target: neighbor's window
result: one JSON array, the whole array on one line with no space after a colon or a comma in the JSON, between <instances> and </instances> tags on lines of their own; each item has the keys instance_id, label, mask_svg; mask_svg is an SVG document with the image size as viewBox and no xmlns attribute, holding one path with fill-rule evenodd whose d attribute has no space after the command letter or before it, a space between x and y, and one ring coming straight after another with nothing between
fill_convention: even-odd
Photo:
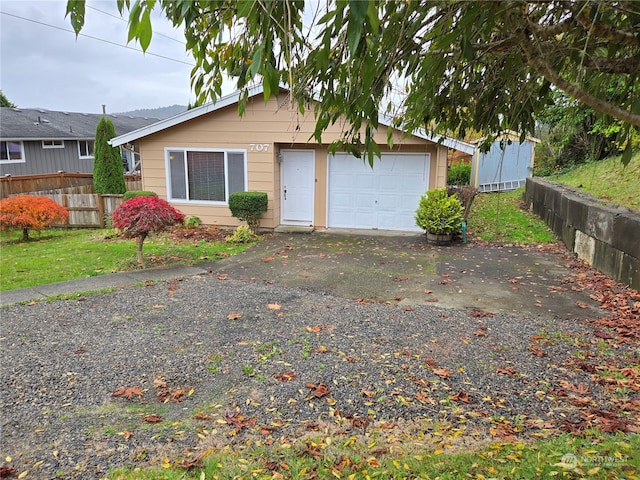
<instances>
[{"instance_id":1,"label":"neighbor's window","mask_svg":"<svg viewBox=\"0 0 640 480\"><path fill-rule=\"evenodd\" d=\"M79 154L79 158L93 158L94 154L94 141L90 140L78 140Z\"/></svg>"},{"instance_id":2,"label":"neighbor's window","mask_svg":"<svg viewBox=\"0 0 640 480\"><path fill-rule=\"evenodd\" d=\"M167 166L169 190L169 197L174 200L227 202L229 195L234 192L246 190L246 151L218 150L205 150L169 149L167 153Z\"/></svg>"},{"instance_id":3,"label":"neighbor's window","mask_svg":"<svg viewBox=\"0 0 640 480\"><path fill-rule=\"evenodd\" d=\"M23 146L22 142L18 141L0 141L0 163L8 163L13 162L20 163L24 163L25 161Z\"/></svg>"},{"instance_id":4,"label":"neighbor's window","mask_svg":"<svg viewBox=\"0 0 640 480\"><path fill-rule=\"evenodd\" d=\"M64 148L64 141L62 140L42 140L42 146L44 149L55 148Z\"/></svg>"}]
</instances>

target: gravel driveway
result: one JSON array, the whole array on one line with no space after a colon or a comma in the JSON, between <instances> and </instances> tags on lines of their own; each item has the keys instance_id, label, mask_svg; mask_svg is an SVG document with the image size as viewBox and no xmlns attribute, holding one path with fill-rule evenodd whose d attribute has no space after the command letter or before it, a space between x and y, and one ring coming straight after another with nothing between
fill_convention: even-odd
<instances>
[{"instance_id":1,"label":"gravel driveway","mask_svg":"<svg viewBox=\"0 0 640 480\"><path fill-rule=\"evenodd\" d=\"M545 315L519 315L460 308L440 308L433 303L373 302L282 285L268 279L227 273L223 264L217 271L180 280L136 286L74 300L15 305L1 310L0 416L0 449L5 465L32 478L102 478L114 467L189 461L205 449L257 439L295 438L327 428L338 434L357 434L379 428L410 438L417 434L440 447L455 448L475 442L549 435L559 430L576 431L587 426L603 426L611 430L636 431L638 411L620 406L640 400L632 389L623 395L615 394L597 373L600 363L639 365L637 342L621 342L586 320Z\"/></svg>"}]
</instances>

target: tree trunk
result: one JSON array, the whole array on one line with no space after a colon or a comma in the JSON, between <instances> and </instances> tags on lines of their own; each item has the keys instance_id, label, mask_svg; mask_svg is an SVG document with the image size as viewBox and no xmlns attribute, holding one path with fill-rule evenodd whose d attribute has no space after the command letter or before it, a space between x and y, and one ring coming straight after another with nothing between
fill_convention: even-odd
<instances>
[{"instance_id":1,"label":"tree trunk","mask_svg":"<svg viewBox=\"0 0 640 480\"><path fill-rule=\"evenodd\" d=\"M144 268L143 250L143 243L147 236L147 235L148 234L144 233L142 235L138 237L138 247L137 249L138 263L141 268Z\"/></svg>"},{"instance_id":2,"label":"tree trunk","mask_svg":"<svg viewBox=\"0 0 640 480\"><path fill-rule=\"evenodd\" d=\"M23 228L23 232L22 241L28 241L30 239L29 236L29 232L28 228Z\"/></svg>"}]
</instances>

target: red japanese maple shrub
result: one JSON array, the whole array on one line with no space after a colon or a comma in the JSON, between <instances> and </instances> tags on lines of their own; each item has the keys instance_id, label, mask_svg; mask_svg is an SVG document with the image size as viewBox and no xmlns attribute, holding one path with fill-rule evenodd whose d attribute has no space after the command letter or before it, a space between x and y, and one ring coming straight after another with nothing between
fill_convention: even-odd
<instances>
[{"instance_id":1,"label":"red japanese maple shrub","mask_svg":"<svg viewBox=\"0 0 640 480\"><path fill-rule=\"evenodd\" d=\"M55 223L64 223L68 220L69 212L65 207L61 206L52 199L44 196L21 195L6 198L0 201L0 229L5 230L22 230L23 234L23 241L29 241L29 230L40 230L50 226Z\"/></svg>"},{"instance_id":2,"label":"red japanese maple shrub","mask_svg":"<svg viewBox=\"0 0 640 480\"><path fill-rule=\"evenodd\" d=\"M186 216L174 208L166 201L158 197L150 196L141 196L139 197L134 197L120 204L113 213L112 218L114 227L121 230L123 236L127 238L137 238L138 244L138 262L140 266L144 266L144 261L142 251L143 243L149 234L155 232L160 232L171 226L182 223Z\"/></svg>"}]
</instances>

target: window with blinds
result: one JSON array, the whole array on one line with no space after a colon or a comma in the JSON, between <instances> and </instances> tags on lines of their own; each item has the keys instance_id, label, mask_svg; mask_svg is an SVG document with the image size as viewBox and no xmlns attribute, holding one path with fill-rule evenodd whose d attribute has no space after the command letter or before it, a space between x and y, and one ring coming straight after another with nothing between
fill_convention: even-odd
<instances>
[{"instance_id":1,"label":"window with blinds","mask_svg":"<svg viewBox=\"0 0 640 480\"><path fill-rule=\"evenodd\" d=\"M208 150L171 150L167 152L168 158L168 169L170 190L169 195L171 199L190 201L200 201L227 202L229 195L235 191L246 191L246 155L244 151Z\"/></svg>"}]
</instances>

